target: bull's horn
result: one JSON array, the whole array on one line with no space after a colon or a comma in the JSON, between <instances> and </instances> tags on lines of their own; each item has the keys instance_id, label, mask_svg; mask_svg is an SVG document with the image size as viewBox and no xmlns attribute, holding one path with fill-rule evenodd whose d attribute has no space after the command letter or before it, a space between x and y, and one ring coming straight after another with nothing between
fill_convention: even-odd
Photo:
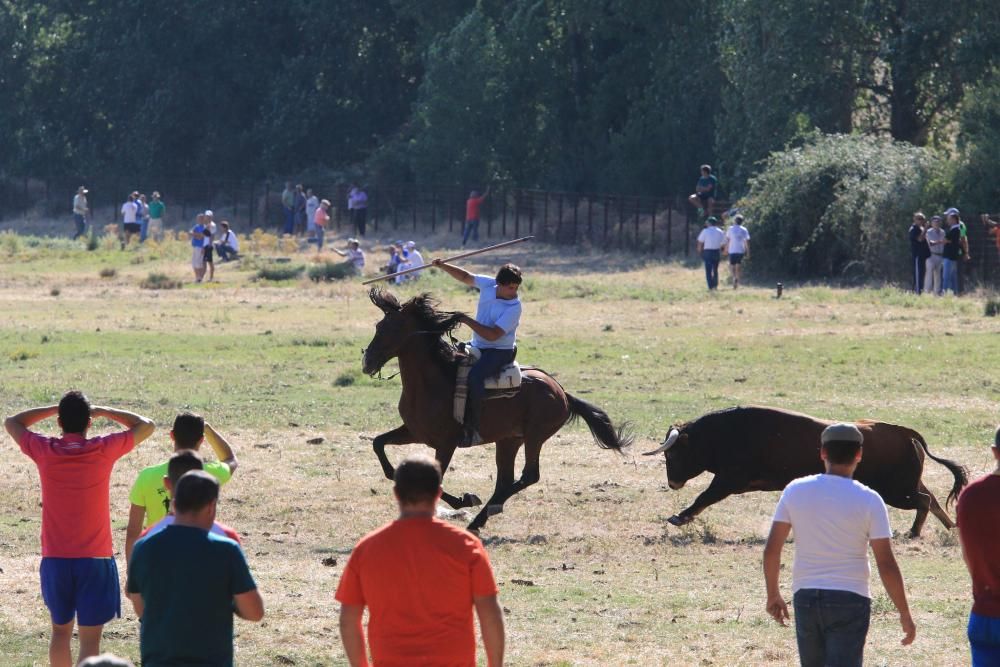
<instances>
[{"instance_id":1,"label":"bull's horn","mask_svg":"<svg viewBox=\"0 0 1000 667\"><path fill-rule=\"evenodd\" d=\"M643 455L648 456L659 454L667 451L670 447L674 445L680 434L677 428L672 428L669 433L665 441L656 449L648 452L644 452Z\"/></svg>"}]
</instances>

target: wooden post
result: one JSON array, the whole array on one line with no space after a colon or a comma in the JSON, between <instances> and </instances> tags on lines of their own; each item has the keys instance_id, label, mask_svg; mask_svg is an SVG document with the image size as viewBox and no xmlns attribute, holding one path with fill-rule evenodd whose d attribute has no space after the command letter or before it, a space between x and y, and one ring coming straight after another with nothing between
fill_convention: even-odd
<instances>
[{"instance_id":1,"label":"wooden post","mask_svg":"<svg viewBox=\"0 0 1000 667\"><path fill-rule=\"evenodd\" d=\"M432 235L436 228L437 201L438 190L435 187L432 191L432 231Z\"/></svg>"},{"instance_id":2,"label":"wooden post","mask_svg":"<svg viewBox=\"0 0 1000 667\"><path fill-rule=\"evenodd\" d=\"M639 230L640 214L640 206L641 200L637 196L634 218L634 229L635 237L633 247L634 248L638 247Z\"/></svg>"},{"instance_id":3,"label":"wooden post","mask_svg":"<svg viewBox=\"0 0 1000 667\"><path fill-rule=\"evenodd\" d=\"M672 217L673 203L668 200L667 205L668 205L667 214L667 226L666 251L667 255L671 254L672 248Z\"/></svg>"},{"instance_id":4,"label":"wooden post","mask_svg":"<svg viewBox=\"0 0 1000 667\"><path fill-rule=\"evenodd\" d=\"M562 223L563 215L564 193L559 193L556 229L556 241L559 242L562 238Z\"/></svg>"},{"instance_id":5,"label":"wooden post","mask_svg":"<svg viewBox=\"0 0 1000 667\"><path fill-rule=\"evenodd\" d=\"M502 236L506 236L507 209L507 192L508 191L504 190L503 195L502 218Z\"/></svg>"},{"instance_id":6,"label":"wooden post","mask_svg":"<svg viewBox=\"0 0 1000 667\"><path fill-rule=\"evenodd\" d=\"M416 231L417 225L417 211L419 199L419 194L420 192L418 187L414 186L412 192L411 217L413 230Z\"/></svg>"},{"instance_id":7,"label":"wooden post","mask_svg":"<svg viewBox=\"0 0 1000 667\"><path fill-rule=\"evenodd\" d=\"M514 204L515 208L514 213L514 236L517 237L519 236L519 217L521 198L521 190L515 190L515 195Z\"/></svg>"}]
</instances>

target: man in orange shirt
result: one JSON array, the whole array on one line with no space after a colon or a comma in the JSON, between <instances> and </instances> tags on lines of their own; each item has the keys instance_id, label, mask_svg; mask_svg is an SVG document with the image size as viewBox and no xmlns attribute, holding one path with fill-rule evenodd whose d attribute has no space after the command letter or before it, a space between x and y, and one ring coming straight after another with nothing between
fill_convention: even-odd
<instances>
[{"instance_id":1,"label":"man in orange shirt","mask_svg":"<svg viewBox=\"0 0 1000 667\"><path fill-rule=\"evenodd\" d=\"M120 614L120 589L112 542L109 493L110 476L115 462L152 434L155 425L149 419L127 411L91 405L81 392L71 391L64 395L58 405L31 409L5 419L4 428L24 453L36 463L41 481L42 511L40 579L43 599L50 612L52 627L48 661L52 667L69 667L72 663L71 642L75 620L79 630L79 660L99 654L103 625ZM106 435L87 438L87 432L94 417L102 417L119 423L128 429ZM63 434L59 437L47 437L28 430L32 425L56 415Z\"/></svg>"},{"instance_id":2,"label":"man in orange shirt","mask_svg":"<svg viewBox=\"0 0 1000 667\"><path fill-rule=\"evenodd\" d=\"M488 196L490 190L488 186L486 190L482 195L476 190L471 191L466 204L466 219L463 232L463 239L462 244L464 248L471 235L474 241L478 241L478 228L480 220L480 209L483 202Z\"/></svg>"},{"instance_id":3,"label":"man in orange shirt","mask_svg":"<svg viewBox=\"0 0 1000 667\"><path fill-rule=\"evenodd\" d=\"M435 518L435 508L441 493L441 473L439 463L423 455L406 458L396 469L393 489L399 506L400 518L365 536L353 550L335 596L341 604L339 625L345 652L351 667L369 667L362 621L365 606L369 609L368 635L374 667L473 667L476 663L476 644L472 608L476 611L480 623L488 667L502 666L505 636L502 611L497 600L498 591L486 551L477 536Z\"/></svg>"}]
</instances>

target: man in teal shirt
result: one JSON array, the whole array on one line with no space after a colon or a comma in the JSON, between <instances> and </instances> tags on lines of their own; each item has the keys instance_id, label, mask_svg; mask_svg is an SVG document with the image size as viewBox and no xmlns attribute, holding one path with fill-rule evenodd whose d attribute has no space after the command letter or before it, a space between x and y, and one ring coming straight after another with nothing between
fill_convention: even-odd
<instances>
[{"instance_id":1,"label":"man in teal shirt","mask_svg":"<svg viewBox=\"0 0 1000 667\"><path fill-rule=\"evenodd\" d=\"M163 240L165 205L158 191L152 192L152 199L148 205L149 221L148 233L154 240L159 241Z\"/></svg>"},{"instance_id":2,"label":"man in teal shirt","mask_svg":"<svg viewBox=\"0 0 1000 667\"><path fill-rule=\"evenodd\" d=\"M140 632L140 649L143 667L157 667L161 665L208 665L228 667L233 665L233 613L248 621L260 621L264 615L263 601L240 548L233 540L209 532L215 519L219 485L215 478L203 471L193 470L183 475L177 483L174 500L175 522L160 532L139 540L136 544L127 581L127 591L136 613L142 621Z\"/></svg>"}]
</instances>

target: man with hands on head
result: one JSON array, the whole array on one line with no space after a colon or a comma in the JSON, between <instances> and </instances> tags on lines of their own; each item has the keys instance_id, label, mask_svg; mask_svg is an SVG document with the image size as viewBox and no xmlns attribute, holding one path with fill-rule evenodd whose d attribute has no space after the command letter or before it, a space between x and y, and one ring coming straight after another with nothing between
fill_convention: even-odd
<instances>
[{"instance_id":1,"label":"man with hands on head","mask_svg":"<svg viewBox=\"0 0 1000 667\"><path fill-rule=\"evenodd\" d=\"M52 627L48 660L53 667L68 667L73 664L71 643L75 621L78 627L79 645L78 661L99 654L103 625L120 614L120 591L111 531L109 484L114 463L153 433L155 426L150 419L128 411L100 406L91 406L86 396L77 390L64 395L58 404L26 410L5 420L5 429L24 454L33 460L38 468L42 495L41 563L40 570L42 597L50 612ZM106 418L124 426L124 430L101 436L87 437L93 418ZM59 437L45 436L29 430L34 424L56 416L62 433Z\"/></svg>"},{"instance_id":2,"label":"man with hands on head","mask_svg":"<svg viewBox=\"0 0 1000 667\"><path fill-rule=\"evenodd\" d=\"M473 330L472 345L482 354L469 371L464 428L460 446L472 446L482 441L478 432L483 397L485 393L485 379L496 374L515 358L516 331L521 315L521 303L518 297L518 292L522 279L521 271L516 265L509 263L501 267L495 278L470 273L463 269L446 263L440 259L435 259L432 263L460 282L481 291L475 319L462 314L460 321Z\"/></svg>"},{"instance_id":3,"label":"man with hands on head","mask_svg":"<svg viewBox=\"0 0 1000 667\"><path fill-rule=\"evenodd\" d=\"M885 504L876 492L852 478L862 456L863 433L854 424L838 423L828 427L822 432L820 453L826 473L797 479L787 485L780 498L764 551L763 564L767 593L766 611L783 626L789 618L787 605L778 588L782 549L790 531L795 531L795 556L792 574L796 635L801 664L805 667L862 666L865 640L870 622L871 596L869 586L870 569L867 553L870 544L886 592L898 611L904 634L901 644L908 645L914 640L916 629L909 610L902 576L891 549L891 530Z\"/></svg>"}]
</instances>

